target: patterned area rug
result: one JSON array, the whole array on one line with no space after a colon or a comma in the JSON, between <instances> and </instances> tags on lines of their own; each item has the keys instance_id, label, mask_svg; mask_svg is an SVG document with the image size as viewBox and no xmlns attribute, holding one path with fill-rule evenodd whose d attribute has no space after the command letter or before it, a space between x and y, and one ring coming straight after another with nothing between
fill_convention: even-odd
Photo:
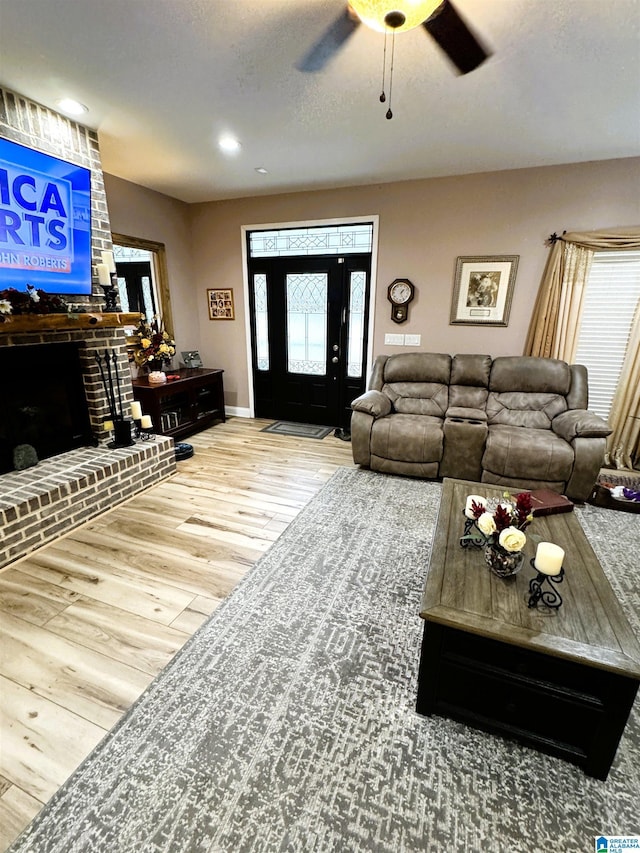
<instances>
[{"instance_id":1,"label":"patterned area rug","mask_svg":"<svg viewBox=\"0 0 640 853\"><path fill-rule=\"evenodd\" d=\"M70 779L11 849L16 853L289 853L451 851L455 853L529 853L546 850L580 853L594 849L593 837L602 833L628 835L639 833L640 755L640 707L637 701L606 784L591 778L569 763L443 718L422 718L414 710L421 627L418 611L439 500L440 485L341 468ZM640 519L586 505L575 509L635 630L640 635L640 579L637 559Z\"/></svg>"},{"instance_id":2,"label":"patterned area rug","mask_svg":"<svg viewBox=\"0 0 640 853\"><path fill-rule=\"evenodd\" d=\"M290 436L323 439L335 429L330 427L281 421L278 421L260 430L264 432Z\"/></svg>"}]
</instances>

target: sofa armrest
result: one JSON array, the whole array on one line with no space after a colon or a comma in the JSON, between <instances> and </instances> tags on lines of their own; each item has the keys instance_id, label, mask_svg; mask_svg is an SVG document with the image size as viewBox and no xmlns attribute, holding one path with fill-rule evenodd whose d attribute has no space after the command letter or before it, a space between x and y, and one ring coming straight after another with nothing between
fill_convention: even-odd
<instances>
[{"instance_id":1,"label":"sofa armrest","mask_svg":"<svg viewBox=\"0 0 640 853\"><path fill-rule=\"evenodd\" d=\"M577 437L588 438L605 438L613 431L602 418L587 410L577 409L567 411L556 416L551 423L552 430L558 435L570 443Z\"/></svg>"},{"instance_id":2,"label":"sofa armrest","mask_svg":"<svg viewBox=\"0 0 640 853\"><path fill-rule=\"evenodd\" d=\"M472 421L476 421L487 422L487 416L485 411L481 409L475 408L454 406L447 409L446 414L446 418L454 418Z\"/></svg>"},{"instance_id":3,"label":"sofa armrest","mask_svg":"<svg viewBox=\"0 0 640 853\"><path fill-rule=\"evenodd\" d=\"M376 418L382 417L390 414L392 407L391 400L386 395L379 391L375 390L370 390L354 400L351 404L352 410L369 414Z\"/></svg>"}]
</instances>

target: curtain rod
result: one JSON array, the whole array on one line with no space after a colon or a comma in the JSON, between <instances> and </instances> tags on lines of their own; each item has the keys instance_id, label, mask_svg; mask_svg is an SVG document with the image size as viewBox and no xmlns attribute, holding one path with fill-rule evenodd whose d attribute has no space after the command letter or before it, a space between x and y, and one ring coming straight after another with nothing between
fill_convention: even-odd
<instances>
[{"instance_id":1,"label":"curtain rod","mask_svg":"<svg viewBox=\"0 0 640 853\"><path fill-rule=\"evenodd\" d=\"M552 245L559 241L563 239L564 235L567 233L565 229L560 236L555 231L548 237L546 241L546 245Z\"/></svg>"}]
</instances>

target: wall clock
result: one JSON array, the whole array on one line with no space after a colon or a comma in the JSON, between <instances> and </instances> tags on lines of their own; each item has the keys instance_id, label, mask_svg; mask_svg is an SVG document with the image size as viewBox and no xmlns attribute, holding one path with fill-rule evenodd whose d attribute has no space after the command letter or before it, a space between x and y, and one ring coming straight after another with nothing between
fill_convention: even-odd
<instances>
[{"instance_id":1,"label":"wall clock","mask_svg":"<svg viewBox=\"0 0 640 853\"><path fill-rule=\"evenodd\" d=\"M401 323L408 319L408 305L414 297L415 287L408 279L396 279L388 286L388 299L392 304L391 319L397 323Z\"/></svg>"}]
</instances>

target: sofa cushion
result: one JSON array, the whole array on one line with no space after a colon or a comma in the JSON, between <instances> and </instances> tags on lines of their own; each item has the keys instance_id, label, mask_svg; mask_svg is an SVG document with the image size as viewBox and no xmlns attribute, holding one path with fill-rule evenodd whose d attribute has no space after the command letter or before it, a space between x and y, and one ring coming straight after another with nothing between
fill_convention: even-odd
<instances>
[{"instance_id":1,"label":"sofa cushion","mask_svg":"<svg viewBox=\"0 0 640 853\"><path fill-rule=\"evenodd\" d=\"M384 365L383 372L385 383L417 382L432 382L448 385L450 381L451 361L451 356L447 354L429 353L414 353L396 354L388 357Z\"/></svg>"},{"instance_id":2,"label":"sofa cushion","mask_svg":"<svg viewBox=\"0 0 640 853\"><path fill-rule=\"evenodd\" d=\"M449 405L449 390L447 385L429 382L399 382L383 385L383 393L387 395L391 401L396 412L407 414L424 415L439 417L444 417Z\"/></svg>"},{"instance_id":3,"label":"sofa cushion","mask_svg":"<svg viewBox=\"0 0 640 853\"><path fill-rule=\"evenodd\" d=\"M570 444L550 430L496 425L490 427L482 463L483 469L499 476L532 481L567 481L572 473L574 458L574 452Z\"/></svg>"},{"instance_id":4,"label":"sofa cushion","mask_svg":"<svg viewBox=\"0 0 640 853\"><path fill-rule=\"evenodd\" d=\"M486 388L488 387L492 361L491 357L486 355L458 354L452 358L450 384L454 385L477 386Z\"/></svg>"},{"instance_id":5,"label":"sofa cushion","mask_svg":"<svg viewBox=\"0 0 640 853\"><path fill-rule=\"evenodd\" d=\"M548 430L554 417L566 411L567 406L565 397L559 394L547 393L529 393L518 391L510 391L499 393L493 392L489 393L486 408L487 416L489 424L499 424L517 427Z\"/></svg>"},{"instance_id":6,"label":"sofa cushion","mask_svg":"<svg viewBox=\"0 0 640 853\"><path fill-rule=\"evenodd\" d=\"M488 396L488 389L481 387L459 385L452 385L449 390L449 406L468 408L485 409Z\"/></svg>"},{"instance_id":7,"label":"sofa cushion","mask_svg":"<svg viewBox=\"0 0 640 853\"><path fill-rule=\"evenodd\" d=\"M490 375L489 386L490 391L499 392L515 391L533 393L547 393L565 396L569 393L571 386L571 373L569 365L563 361L545 358L518 356L510 357L497 357L493 362Z\"/></svg>"},{"instance_id":8,"label":"sofa cushion","mask_svg":"<svg viewBox=\"0 0 640 853\"><path fill-rule=\"evenodd\" d=\"M443 450L443 423L441 419L424 415L402 414L392 414L374 421L371 432L371 454L381 458L409 462L440 462Z\"/></svg>"}]
</instances>

